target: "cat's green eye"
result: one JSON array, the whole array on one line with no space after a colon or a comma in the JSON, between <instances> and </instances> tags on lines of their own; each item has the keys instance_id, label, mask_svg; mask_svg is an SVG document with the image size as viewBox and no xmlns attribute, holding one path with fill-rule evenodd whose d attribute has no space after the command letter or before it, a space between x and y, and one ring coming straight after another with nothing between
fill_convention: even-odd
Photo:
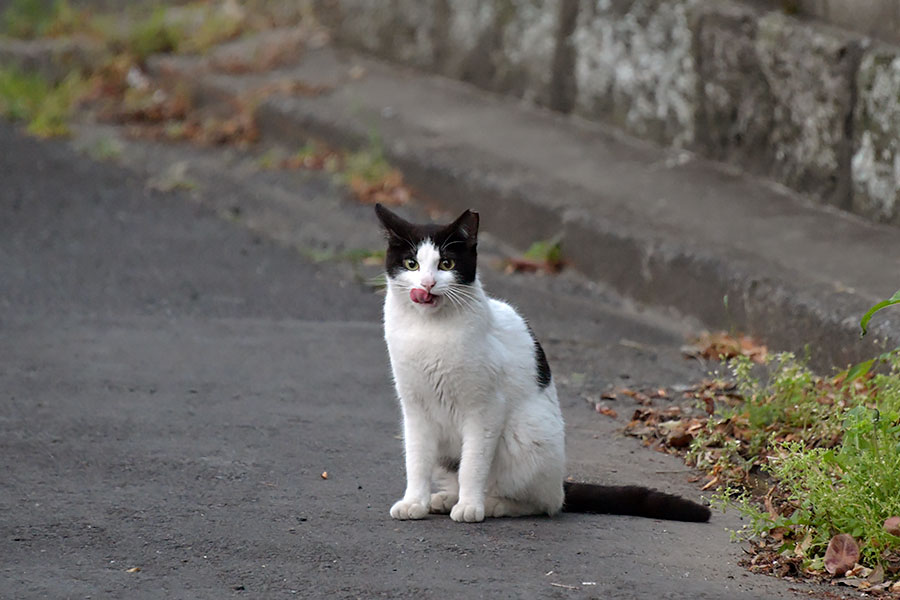
<instances>
[{"instance_id":1,"label":"cat's green eye","mask_svg":"<svg viewBox=\"0 0 900 600\"><path fill-rule=\"evenodd\" d=\"M418 270L419 266L416 260L409 258L403 259L403 266L408 270L413 271Z\"/></svg>"},{"instance_id":2,"label":"cat's green eye","mask_svg":"<svg viewBox=\"0 0 900 600\"><path fill-rule=\"evenodd\" d=\"M449 271L453 269L455 265L455 261L451 259L442 259L439 264L439 269L445 271Z\"/></svg>"}]
</instances>

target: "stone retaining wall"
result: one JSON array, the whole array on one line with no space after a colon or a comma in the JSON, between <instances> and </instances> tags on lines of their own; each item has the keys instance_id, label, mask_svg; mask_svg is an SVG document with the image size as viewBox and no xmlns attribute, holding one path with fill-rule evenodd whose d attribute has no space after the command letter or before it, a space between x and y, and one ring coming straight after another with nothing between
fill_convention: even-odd
<instances>
[{"instance_id":1,"label":"stone retaining wall","mask_svg":"<svg viewBox=\"0 0 900 600\"><path fill-rule=\"evenodd\" d=\"M633 135L677 148L683 148L775 180L820 201L879 220L900 224L900 48L823 23L790 16L768 1L630 0L318 0L313 3L318 19L332 29L338 42L399 62L467 81L491 91L513 95L553 109L616 125Z\"/></svg>"}]
</instances>

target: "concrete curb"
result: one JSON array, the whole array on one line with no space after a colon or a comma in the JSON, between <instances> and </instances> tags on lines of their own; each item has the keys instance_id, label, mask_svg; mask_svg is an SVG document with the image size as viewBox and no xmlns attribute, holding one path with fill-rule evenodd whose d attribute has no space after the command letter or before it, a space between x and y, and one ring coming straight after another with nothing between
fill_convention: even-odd
<instances>
[{"instance_id":1,"label":"concrete curb","mask_svg":"<svg viewBox=\"0 0 900 600\"><path fill-rule=\"evenodd\" d=\"M671 172L682 178L704 180L722 197L742 190L803 214L814 232L835 231L833 251L861 267L851 287L833 272L804 273L805 257L787 255L781 265L742 247L703 245L704 214L697 213L698 231L691 232L611 201L581 186L534 170L510 157L498 156L475 144L445 142L384 105L379 114L334 95L324 99L272 96L258 106L258 119L264 137L287 144L300 145L304 139L319 138L337 146L364 147L373 128L377 129L388 157L403 171L409 182L424 194L425 200L449 212L476 206L490 231L520 249L537 239L561 236L566 256L577 270L640 302L667 308L698 318L712 328L735 328L758 335L774 348L808 352L813 366L824 370L865 359L886 348L900 345L896 319L885 313L865 340L859 340L858 320L868 307L892 292L900 282L900 272L892 264L872 265L873 258L900 250L895 230L829 209L810 205L763 182L723 172L718 165L695 159ZM534 120L565 131L564 135L580 135L590 126L473 90L461 84L400 69L356 56L345 64L364 65L368 78L390 80L387 85L429 86L474 110L478 104L498 106L521 119L525 128ZM157 72L193 86L204 102L227 100L264 81L265 75L236 78L206 72L194 61L167 58L153 63ZM639 170L654 171L670 154L599 131L590 142L626 147L639 157ZM274 76L316 81L318 69L335 75L331 57L320 65ZM773 244L796 233L773 221L769 235Z\"/></svg>"}]
</instances>

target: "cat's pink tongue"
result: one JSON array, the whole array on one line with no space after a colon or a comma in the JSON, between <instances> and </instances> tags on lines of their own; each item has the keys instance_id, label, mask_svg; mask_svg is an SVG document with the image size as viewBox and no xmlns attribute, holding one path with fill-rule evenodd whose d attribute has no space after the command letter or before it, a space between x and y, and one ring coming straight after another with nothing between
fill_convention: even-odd
<instances>
[{"instance_id":1,"label":"cat's pink tongue","mask_svg":"<svg viewBox=\"0 0 900 600\"><path fill-rule=\"evenodd\" d=\"M410 292L410 297L413 302L418 303L430 303L434 297L427 291L423 289L412 289Z\"/></svg>"}]
</instances>

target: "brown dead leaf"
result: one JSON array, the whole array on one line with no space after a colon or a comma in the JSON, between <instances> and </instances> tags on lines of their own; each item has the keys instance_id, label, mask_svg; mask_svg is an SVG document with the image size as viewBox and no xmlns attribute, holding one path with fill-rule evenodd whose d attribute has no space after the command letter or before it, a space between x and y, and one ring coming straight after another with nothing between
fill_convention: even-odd
<instances>
[{"instance_id":1,"label":"brown dead leaf","mask_svg":"<svg viewBox=\"0 0 900 600\"><path fill-rule=\"evenodd\" d=\"M268 71L289 63L298 62L302 55L310 32L302 28L294 28L289 30L275 31L259 36L231 43L214 50L209 60L209 66L214 70L231 74Z\"/></svg>"},{"instance_id":2,"label":"brown dead leaf","mask_svg":"<svg viewBox=\"0 0 900 600\"><path fill-rule=\"evenodd\" d=\"M871 585L877 585L883 583L885 576L885 572L883 567L879 563L866 578L866 581Z\"/></svg>"},{"instance_id":3,"label":"brown dead leaf","mask_svg":"<svg viewBox=\"0 0 900 600\"><path fill-rule=\"evenodd\" d=\"M719 483L719 478L720 477L716 476L710 480L703 486L701 487L701 491L705 491L715 486Z\"/></svg>"},{"instance_id":4,"label":"brown dead leaf","mask_svg":"<svg viewBox=\"0 0 900 600\"><path fill-rule=\"evenodd\" d=\"M668 446L672 448L680 449L688 447L694 439L692 435L686 431L680 430L678 431L674 431L667 437L665 441Z\"/></svg>"},{"instance_id":5,"label":"brown dead leaf","mask_svg":"<svg viewBox=\"0 0 900 600\"><path fill-rule=\"evenodd\" d=\"M671 406L665 409L660 413L663 418L667 420L671 420L680 419L683 415L684 411L680 406L674 405L676 406Z\"/></svg>"},{"instance_id":6,"label":"brown dead leaf","mask_svg":"<svg viewBox=\"0 0 900 600\"><path fill-rule=\"evenodd\" d=\"M763 363L767 355L767 347L759 343L751 337L740 334L733 336L725 332L704 332L688 346L682 347L682 353L691 358L701 357L710 360L730 359L741 355L749 357L754 362Z\"/></svg>"},{"instance_id":7,"label":"brown dead leaf","mask_svg":"<svg viewBox=\"0 0 900 600\"><path fill-rule=\"evenodd\" d=\"M408 203L411 198L411 192L404 184L402 174L396 170L392 170L379 181L371 182L362 177L355 175L350 178L349 187L360 202L368 204L402 205Z\"/></svg>"},{"instance_id":8,"label":"brown dead leaf","mask_svg":"<svg viewBox=\"0 0 900 600\"><path fill-rule=\"evenodd\" d=\"M133 573L140 572L142 568L138 567L133 567L125 570L128 573Z\"/></svg>"},{"instance_id":9,"label":"brown dead leaf","mask_svg":"<svg viewBox=\"0 0 900 600\"><path fill-rule=\"evenodd\" d=\"M607 405L602 403L596 405L595 409L597 413L607 416L611 418L617 418L617 412L613 409Z\"/></svg>"},{"instance_id":10,"label":"brown dead leaf","mask_svg":"<svg viewBox=\"0 0 900 600\"><path fill-rule=\"evenodd\" d=\"M895 536L900 536L900 516L893 516L885 519L883 526L886 531L891 534Z\"/></svg>"},{"instance_id":11,"label":"brown dead leaf","mask_svg":"<svg viewBox=\"0 0 900 600\"><path fill-rule=\"evenodd\" d=\"M653 428L638 422L633 421L625 428L625 433L634 437L639 437L641 438L651 436L656 432Z\"/></svg>"},{"instance_id":12,"label":"brown dead leaf","mask_svg":"<svg viewBox=\"0 0 900 600\"><path fill-rule=\"evenodd\" d=\"M321 474L321 478L324 480L327 480L328 478L328 473L327 471L323 471Z\"/></svg>"},{"instance_id":13,"label":"brown dead leaf","mask_svg":"<svg viewBox=\"0 0 900 600\"><path fill-rule=\"evenodd\" d=\"M512 257L505 260L505 272L509 274L514 273L536 273L540 272L549 274L558 273L564 266L564 262L558 262L542 260L537 260L521 257Z\"/></svg>"},{"instance_id":14,"label":"brown dead leaf","mask_svg":"<svg viewBox=\"0 0 900 600\"><path fill-rule=\"evenodd\" d=\"M838 577L843 575L853 568L860 556L859 548L853 537L848 534L838 534L831 539L826 550L824 563L826 571L830 574Z\"/></svg>"},{"instance_id":15,"label":"brown dead leaf","mask_svg":"<svg viewBox=\"0 0 900 600\"><path fill-rule=\"evenodd\" d=\"M888 573L892 575L900 574L900 552L894 552L886 551L881 555L882 563Z\"/></svg>"}]
</instances>

